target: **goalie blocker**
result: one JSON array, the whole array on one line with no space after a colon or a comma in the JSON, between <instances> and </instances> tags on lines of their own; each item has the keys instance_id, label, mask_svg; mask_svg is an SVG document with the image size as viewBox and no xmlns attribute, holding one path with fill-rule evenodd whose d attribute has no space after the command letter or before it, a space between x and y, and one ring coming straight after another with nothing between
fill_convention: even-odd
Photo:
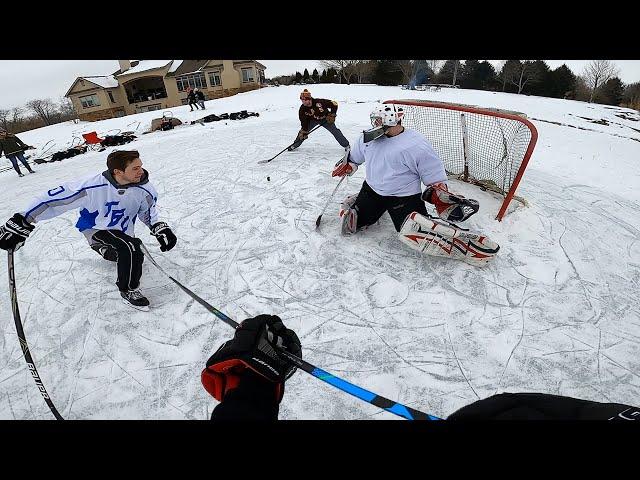
<instances>
[{"instance_id":1,"label":"goalie blocker","mask_svg":"<svg viewBox=\"0 0 640 480\"><path fill-rule=\"evenodd\" d=\"M417 212L413 212L406 217L398 234L401 241L411 248L427 255L446 257L463 261L470 264L478 266L484 265L492 259L500 249L499 245L485 236L476 234L434 217L427 217Z\"/></svg>"}]
</instances>

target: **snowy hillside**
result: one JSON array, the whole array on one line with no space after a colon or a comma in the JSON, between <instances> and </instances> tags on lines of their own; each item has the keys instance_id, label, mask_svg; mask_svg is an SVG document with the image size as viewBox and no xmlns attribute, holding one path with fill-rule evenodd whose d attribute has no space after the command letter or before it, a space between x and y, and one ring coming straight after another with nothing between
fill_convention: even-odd
<instances>
[{"instance_id":1,"label":"snowy hillside","mask_svg":"<svg viewBox=\"0 0 640 480\"><path fill-rule=\"evenodd\" d=\"M186 124L171 131L141 135L162 112L153 112L102 121L60 124L20 134L22 141L40 148L64 149L84 132L112 133L134 129L139 139L123 148L137 149L159 193L159 214L176 232L178 245L164 254L141 224L136 231L166 271L238 322L259 313L277 314L300 335L305 360L379 394L441 418L474 401L501 392L541 392L636 405L640 404L640 173L640 115L632 110L565 100L467 90L420 92L368 85L310 85L312 95L339 101L337 125L351 141L368 125L368 114L377 102L392 99L422 98L525 112L538 129L539 141L517 193L529 203L495 222L500 198L453 180L451 189L479 200L482 208L465 226L487 234L502 246L499 255L485 268L421 255L401 245L387 214L377 225L350 238L339 237L337 210L341 198L358 191L364 178L364 167L343 183L318 232L314 222L337 181L329 175L343 148L322 128L295 152L287 152L265 166L256 164L291 143L298 129L299 87L267 88L205 103L208 110L190 112L187 106L169 109ZM207 419L216 403L200 385L200 372L211 352L234 333L145 261L141 288L153 304L150 312L138 312L122 304L115 286L115 267L97 256L74 226L78 213L71 212L40 224L16 256L18 295L27 339L42 380L62 416L69 419ZM52 419L29 373L15 334L6 275L0 286L0 419ZM280 419L397 419L299 371L287 384ZM37 194L72 178L104 170L109 149L34 167L36 173L19 179L13 170L0 173L0 219L2 223ZM207 113L255 111L261 115L243 120L187 125Z\"/></svg>"}]
</instances>

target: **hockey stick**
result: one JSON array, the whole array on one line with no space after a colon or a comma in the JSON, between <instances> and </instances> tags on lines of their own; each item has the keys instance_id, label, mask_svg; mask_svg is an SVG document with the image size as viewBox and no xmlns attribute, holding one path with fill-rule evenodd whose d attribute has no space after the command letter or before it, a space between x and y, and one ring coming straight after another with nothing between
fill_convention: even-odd
<instances>
[{"instance_id":1,"label":"hockey stick","mask_svg":"<svg viewBox=\"0 0 640 480\"><path fill-rule=\"evenodd\" d=\"M366 390L336 376L317 367L282 349L275 347L279 354L285 357L297 367L317 378L339 389L371 404L378 407L409 420L443 420L439 418L411 408ZM157 268L166 276L175 283L188 295L225 323L234 328L238 328L239 324L201 298L177 280L164 271L155 261L144 244L141 246L146 256L156 268Z\"/></svg>"},{"instance_id":2,"label":"hockey stick","mask_svg":"<svg viewBox=\"0 0 640 480\"><path fill-rule=\"evenodd\" d=\"M15 278L13 251L8 251L8 264L9 282L13 316L19 341L21 347L30 372L41 394L54 416L58 420L64 420L57 410L49 396L41 380L36 368L29 349L23 329L18 306L17 294Z\"/></svg>"},{"instance_id":3,"label":"hockey stick","mask_svg":"<svg viewBox=\"0 0 640 480\"><path fill-rule=\"evenodd\" d=\"M316 229L318 229L320 225L321 219L326 209L333 198L343 180L345 179L347 175L344 175L336 186L326 203L316 221Z\"/></svg>"},{"instance_id":4,"label":"hockey stick","mask_svg":"<svg viewBox=\"0 0 640 480\"><path fill-rule=\"evenodd\" d=\"M291 144L286 147L272 158L265 160L261 160L256 163L261 164L267 163L273 160L281 154L285 152L288 148L295 144L297 140ZM316 130L321 126L322 126L326 123L325 122L321 122L315 127L309 131L307 135L309 135Z\"/></svg>"}]
</instances>

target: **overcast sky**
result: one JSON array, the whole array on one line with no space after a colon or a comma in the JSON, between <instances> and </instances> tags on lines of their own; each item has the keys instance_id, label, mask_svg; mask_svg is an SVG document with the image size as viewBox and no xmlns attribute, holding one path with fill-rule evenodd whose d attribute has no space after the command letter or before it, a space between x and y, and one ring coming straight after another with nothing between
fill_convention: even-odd
<instances>
[{"instance_id":1,"label":"overcast sky","mask_svg":"<svg viewBox=\"0 0 640 480\"><path fill-rule=\"evenodd\" d=\"M111 74L119 68L118 60L44 60L40 61L0 60L0 108L9 109L18 106L22 106L29 100L39 98L51 98L56 102L64 95L77 76L102 75ZM302 72L307 67L310 73L316 68L321 71L317 60L258 60L267 67L265 74L267 78L298 72ZM627 84L640 81L640 60L612 60L620 69L620 79ZM581 74L584 67L589 61L571 60L546 60L547 64L553 69L565 63L576 74ZM489 60L496 67L500 65L500 60Z\"/></svg>"}]
</instances>

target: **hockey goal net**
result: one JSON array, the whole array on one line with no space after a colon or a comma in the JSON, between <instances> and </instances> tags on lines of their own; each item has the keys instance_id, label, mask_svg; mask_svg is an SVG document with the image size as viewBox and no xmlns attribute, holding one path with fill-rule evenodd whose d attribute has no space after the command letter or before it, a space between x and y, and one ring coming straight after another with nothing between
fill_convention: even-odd
<instances>
[{"instance_id":1,"label":"hockey goal net","mask_svg":"<svg viewBox=\"0 0 640 480\"><path fill-rule=\"evenodd\" d=\"M484 189L493 191L503 196L504 200L496 217L500 222L513 198L524 203L524 199L515 196L515 192L522 177L535 146L538 134L536 128L522 113L449 103L417 100L389 100L384 102L403 106L404 113L403 125L416 130L423 134L441 157L450 178L454 178L477 185Z\"/></svg>"}]
</instances>

